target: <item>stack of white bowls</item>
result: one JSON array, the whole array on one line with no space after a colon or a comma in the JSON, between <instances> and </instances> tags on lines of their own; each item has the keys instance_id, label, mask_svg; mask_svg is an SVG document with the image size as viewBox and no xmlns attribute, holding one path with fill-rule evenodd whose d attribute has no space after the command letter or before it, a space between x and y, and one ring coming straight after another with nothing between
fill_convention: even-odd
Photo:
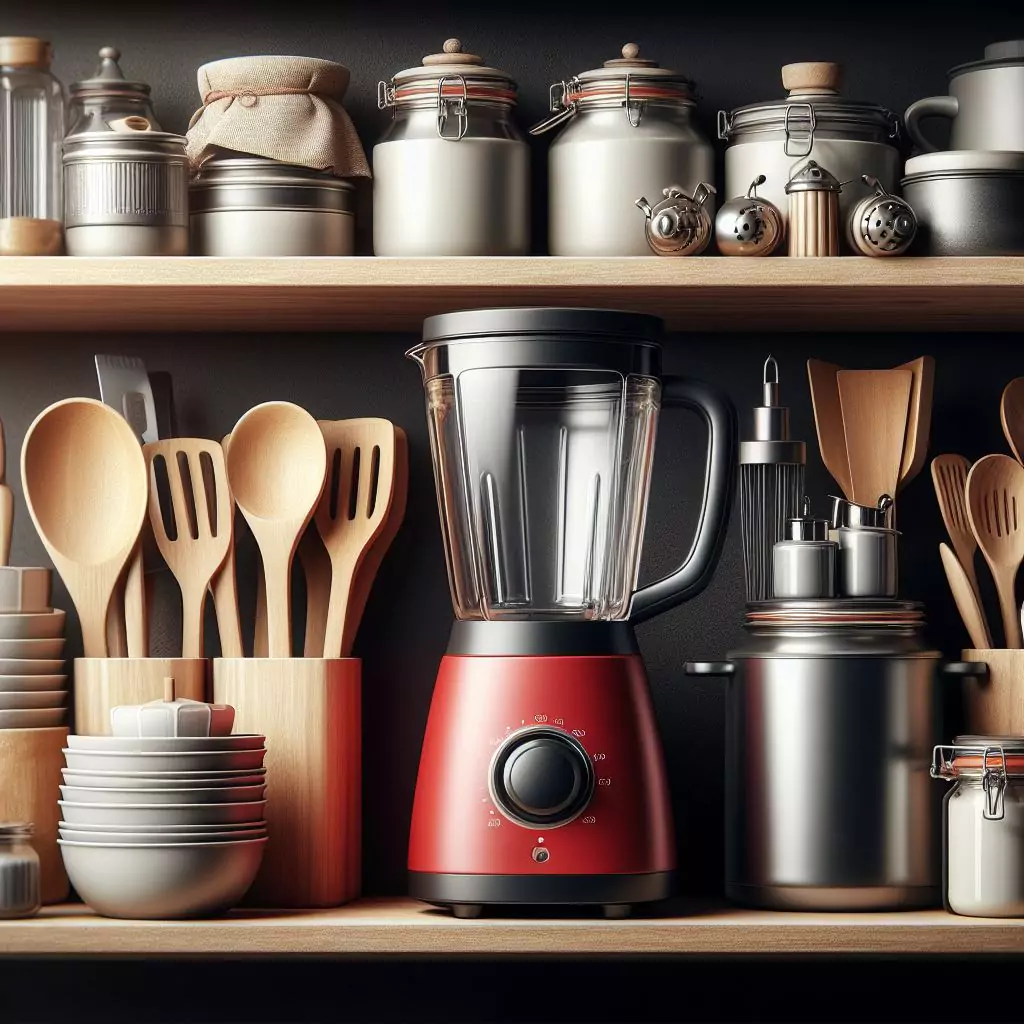
<instances>
[{"instance_id":1,"label":"stack of white bowls","mask_svg":"<svg viewBox=\"0 0 1024 1024\"><path fill-rule=\"evenodd\" d=\"M67 696L65 665L63 658L65 619L65 611L45 608L49 598L48 584L35 602L27 601L19 588L40 586L36 583L25 584L24 574L49 574L49 570L3 567L0 571L0 607L17 607L28 603L40 610L33 611L0 611L0 729L44 728L57 727L65 724ZM3 591L8 588L17 592L6 605Z\"/></svg>"},{"instance_id":2,"label":"stack of white bowls","mask_svg":"<svg viewBox=\"0 0 1024 1024\"><path fill-rule=\"evenodd\" d=\"M69 878L80 897L101 915L125 918L173 918L218 914L236 905L254 881L266 845L265 796L265 738L254 734L206 737L69 736L61 798L60 846Z\"/></svg>"}]
</instances>

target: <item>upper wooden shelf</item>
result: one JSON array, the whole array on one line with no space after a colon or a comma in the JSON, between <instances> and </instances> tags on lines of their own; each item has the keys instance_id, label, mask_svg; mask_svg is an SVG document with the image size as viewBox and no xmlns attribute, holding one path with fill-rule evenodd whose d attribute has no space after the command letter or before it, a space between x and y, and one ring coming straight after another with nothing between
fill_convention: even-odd
<instances>
[{"instance_id":1,"label":"upper wooden shelf","mask_svg":"<svg viewBox=\"0 0 1024 1024\"><path fill-rule=\"evenodd\" d=\"M1017 954L1024 953L1024 921L954 917L942 911L875 914L788 914L720 908L694 911L691 916L667 916L608 921L590 915L561 918L488 918L465 922L406 899L374 899L334 910L307 912L236 912L224 918L205 921L130 922L99 918L79 904L46 908L36 919L0 922L0 956L133 956L156 957L398 955L504 955L567 956L621 954L658 955L782 955ZM678 914L688 909L677 905L668 912Z\"/></svg>"},{"instance_id":2,"label":"upper wooden shelf","mask_svg":"<svg viewBox=\"0 0 1024 1024\"><path fill-rule=\"evenodd\" d=\"M186 258L113 259L0 257L0 331L172 331L277 330L418 331L424 316L453 309L487 305L588 305L631 309L662 315L672 329L729 332L852 330L1018 330L1024 323L1024 258L875 259L850 257L827 259L654 258L612 259L517 258L389 259L363 257L254 259Z\"/></svg>"}]
</instances>

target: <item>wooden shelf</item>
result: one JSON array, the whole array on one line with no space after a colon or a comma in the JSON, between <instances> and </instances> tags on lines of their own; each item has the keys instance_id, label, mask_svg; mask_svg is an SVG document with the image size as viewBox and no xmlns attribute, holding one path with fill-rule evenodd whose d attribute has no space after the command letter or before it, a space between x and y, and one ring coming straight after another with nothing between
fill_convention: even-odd
<instances>
[{"instance_id":1,"label":"wooden shelf","mask_svg":"<svg viewBox=\"0 0 1024 1024\"><path fill-rule=\"evenodd\" d=\"M1024 321L1024 258L873 259L852 257L829 259L656 259L461 258L451 259L308 258L256 259L182 258L116 259L0 258L0 330L105 331L294 330L418 331L425 315L481 305L597 305L640 310L662 315L672 329L728 332L778 330L1018 330Z\"/></svg>"},{"instance_id":2,"label":"wooden shelf","mask_svg":"<svg viewBox=\"0 0 1024 1024\"><path fill-rule=\"evenodd\" d=\"M691 914L610 921L578 914L570 918L487 918L466 922L406 899L374 899L335 910L308 912L235 912L223 919L186 922L133 922L99 918L79 904L47 908L34 920L0 922L0 956L113 956L174 957L430 955L532 955L537 956L624 955L846 955L993 954L1024 953L1024 920L958 918L941 911L875 914L786 914L728 908L692 909L675 905L670 912Z\"/></svg>"}]
</instances>

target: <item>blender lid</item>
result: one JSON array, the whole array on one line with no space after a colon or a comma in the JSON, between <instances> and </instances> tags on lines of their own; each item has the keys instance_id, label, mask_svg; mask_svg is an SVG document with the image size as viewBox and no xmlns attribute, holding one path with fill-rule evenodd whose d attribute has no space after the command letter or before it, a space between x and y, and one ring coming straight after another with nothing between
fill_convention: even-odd
<instances>
[{"instance_id":1,"label":"blender lid","mask_svg":"<svg viewBox=\"0 0 1024 1024\"><path fill-rule=\"evenodd\" d=\"M601 337L603 341L621 337L623 341L660 345L664 327L662 319L651 315L596 308L536 307L500 308L465 310L431 316L424 321L423 344L444 340L455 341L478 336L547 333L560 335L573 334Z\"/></svg>"}]
</instances>

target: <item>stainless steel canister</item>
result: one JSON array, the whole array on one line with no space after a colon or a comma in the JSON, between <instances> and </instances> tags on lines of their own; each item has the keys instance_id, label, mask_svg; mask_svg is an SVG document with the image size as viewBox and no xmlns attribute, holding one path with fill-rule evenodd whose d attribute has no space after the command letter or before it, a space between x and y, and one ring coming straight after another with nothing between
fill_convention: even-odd
<instances>
[{"instance_id":1,"label":"stainless steel canister","mask_svg":"<svg viewBox=\"0 0 1024 1024\"><path fill-rule=\"evenodd\" d=\"M773 577L773 596L778 599L812 599L833 598L836 593L836 543L828 539L828 520L811 517L809 510L809 501L805 496L802 516L788 520L786 539L778 541L774 546Z\"/></svg>"},{"instance_id":2,"label":"stainless steel canister","mask_svg":"<svg viewBox=\"0 0 1024 1024\"><path fill-rule=\"evenodd\" d=\"M79 133L65 139L63 160L65 179L64 197L66 249L71 256L171 256L188 254L188 167L183 136L145 130L105 131Z\"/></svg>"},{"instance_id":3,"label":"stainless steel canister","mask_svg":"<svg viewBox=\"0 0 1024 1024\"><path fill-rule=\"evenodd\" d=\"M928 779L932 752L939 731L937 689L940 654L924 646L921 606L900 601L779 601L756 606L747 613L748 641L725 662L687 665L688 674L725 676L726 702L725 777L726 826L726 893L741 904L787 910L884 910L934 905L939 899L938 795Z\"/></svg>"},{"instance_id":4,"label":"stainless steel canister","mask_svg":"<svg viewBox=\"0 0 1024 1024\"><path fill-rule=\"evenodd\" d=\"M549 250L552 255L588 257L650 256L644 220L636 215L635 202L639 196L658 196L673 187L693 196L701 183L714 185L714 157L712 147L693 122L694 86L688 78L641 57L638 45L630 43L622 47L622 56L551 87L549 103L554 114L530 130L537 135L564 124L549 151Z\"/></svg>"},{"instance_id":5,"label":"stainless steel canister","mask_svg":"<svg viewBox=\"0 0 1024 1024\"><path fill-rule=\"evenodd\" d=\"M190 187L190 225L192 253L211 256L346 256L354 253L354 189L351 183L324 172L257 157L225 154L205 162Z\"/></svg>"},{"instance_id":6,"label":"stainless steel canister","mask_svg":"<svg viewBox=\"0 0 1024 1024\"><path fill-rule=\"evenodd\" d=\"M785 186L797 168L811 158L826 167L842 181L854 180L838 199L843 219L847 218L855 205L869 193L860 176L873 175L890 192L897 188L901 166L899 119L895 113L878 104L848 100L840 94L842 67L825 61L790 64L782 68L782 82L788 94L785 98L745 105L730 112L719 111L718 135L729 144L725 154L725 193L730 196L742 194L753 179L762 174L766 179L759 196L772 202L787 216Z\"/></svg>"},{"instance_id":7,"label":"stainless steel canister","mask_svg":"<svg viewBox=\"0 0 1024 1024\"><path fill-rule=\"evenodd\" d=\"M839 593L845 598L895 598L898 591L897 544L898 532L892 529L857 527L840 527L837 532L839 551Z\"/></svg>"},{"instance_id":8,"label":"stainless steel canister","mask_svg":"<svg viewBox=\"0 0 1024 1024\"><path fill-rule=\"evenodd\" d=\"M442 53L424 57L423 66L403 71L378 86L378 107L392 110L393 122L373 150L373 244L377 256L516 256L530 253L530 156L527 144L512 119L517 93L515 82L503 71L484 66L481 57L462 52L460 40L448 39Z\"/></svg>"}]
</instances>

